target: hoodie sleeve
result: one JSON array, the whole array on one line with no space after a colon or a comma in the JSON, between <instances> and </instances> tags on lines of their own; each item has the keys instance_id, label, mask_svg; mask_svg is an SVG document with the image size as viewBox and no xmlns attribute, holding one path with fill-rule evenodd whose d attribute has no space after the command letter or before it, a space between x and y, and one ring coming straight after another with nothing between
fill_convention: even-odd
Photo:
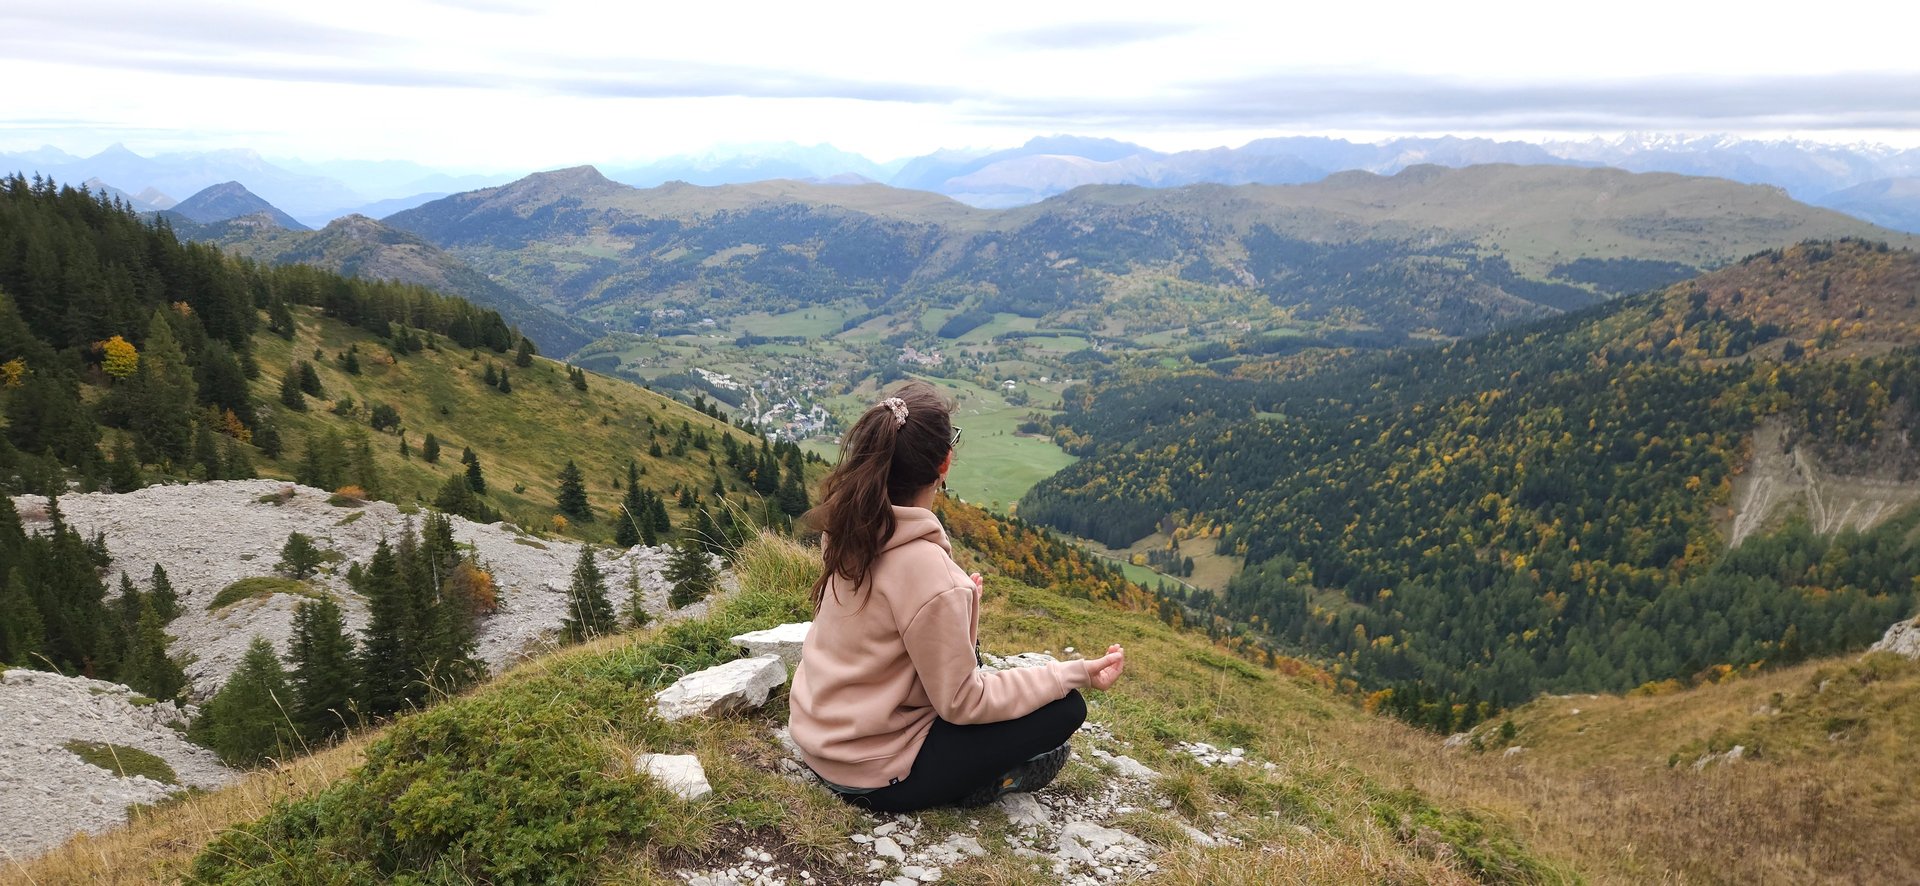
<instances>
[{"instance_id":1,"label":"hoodie sleeve","mask_svg":"<svg viewBox=\"0 0 1920 886\"><path fill-rule=\"evenodd\" d=\"M970 603L976 590L971 586L950 589L931 598L912 616L902 631L905 648L938 716L957 725L998 722L1018 718L1064 696L1072 689L1089 685L1084 661L1059 662L1043 667L984 672L978 668L972 634Z\"/></svg>"}]
</instances>

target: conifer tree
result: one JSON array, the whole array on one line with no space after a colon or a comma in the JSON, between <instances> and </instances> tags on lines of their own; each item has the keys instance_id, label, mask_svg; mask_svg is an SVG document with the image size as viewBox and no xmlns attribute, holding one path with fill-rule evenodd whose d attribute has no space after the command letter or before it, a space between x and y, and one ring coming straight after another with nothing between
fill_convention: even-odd
<instances>
[{"instance_id":1,"label":"conifer tree","mask_svg":"<svg viewBox=\"0 0 1920 886\"><path fill-rule=\"evenodd\" d=\"M672 531L672 523L663 497L657 494L648 493L653 520L652 525L656 535L663 536Z\"/></svg>"},{"instance_id":2,"label":"conifer tree","mask_svg":"<svg viewBox=\"0 0 1920 886\"><path fill-rule=\"evenodd\" d=\"M651 615L646 609L643 589L637 570L629 573L628 582L628 595L623 614L627 621L629 627L636 630L644 627L651 622Z\"/></svg>"},{"instance_id":3,"label":"conifer tree","mask_svg":"<svg viewBox=\"0 0 1920 886\"><path fill-rule=\"evenodd\" d=\"M403 460L410 459L412 454L410 445L405 431L403 428L399 433L399 452Z\"/></svg>"},{"instance_id":4,"label":"conifer tree","mask_svg":"<svg viewBox=\"0 0 1920 886\"><path fill-rule=\"evenodd\" d=\"M352 482L361 487L369 497L379 497L384 490L381 474L375 461L370 436L364 430L356 429L354 433L351 463Z\"/></svg>"},{"instance_id":5,"label":"conifer tree","mask_svg":"<svg viewBox=\"0 0 1920 886\"><path fill-rule=\"evenodd\" d=\"M311 538L297 531L289 534L281 550L281 559L277 565L279 570L296 579L304 579L309 577L316 571L323 561L323 557L318 548L313 545Z\"/></svg>"},{"instance_id":6,"label":"conifer tree","mask_svg":"<svg viewBox=\"0 0 1920 886\"><path fill-rule=\"evenodd\" d=\"M38 608L26 587L23 571L15 568L0 583L0 662L33 666L39 665L38 656L44 651L45 627Z\"/></svg>"},{"instance_id":7,"label":"conifer tree","mask_svg":"<svg viewBox=\"0 0 1920 886\"><path fill-rule=\"evenodd\" d=\"M450 477L444 482L433 503L434 508L449 514L459 515L475 522L488 523L496 521L498 517L486 504L473 493L467 477L457 474Z\"/></svg>"},{"instance_id":8,"label":"conifer tree","mask_svg":"<svg viewBox=\"0 0 1920 886\"><path fill-rule=\"evenodd\" d=\"M9 573L20 575L40 616L43 625L42 648L48 663L61 672L94 676L102 655L103 630L112 617L105 603L106 590L96 570L96 556L85 539L65 523L56 498L48 498L48 511L52 524L51 531L28 538Z\"/></svg>"},{"instance_id":9,"label":"conifer tree","mask_svg":"<svg viewBox=\"0 0 1920 886\"><path fill-rule=\"evenodd\" d=\"M291 369L283 375L279 391L279 399L282 405L291 410L298 412L303 412L307 410L306 397L300 386L300 379L298 373Z\"/></svg>"},{"instance_id":10,"label":"conifer tree","mask_svg":"<svg viewBox=\"0 0 1920 886\"><path fill-rule=\"evenodd\" d=\"M156 562L153 568L147 595L163 622L169 622L179 615L178 597L164 568Z\"/></svg>"},{"instance_id":11,"label":"conifer tree","mask_svg":"<svg viewBox=\"0 0 1920 886\"><path fill-rule=\"evenodd\" d=\"M590 522L594 519L592 510L589 503L582 473L574 461L570 459L563 468L559 476L559 487L557 495L558 509L561 513L578 522Z\"/></svg>"},{"instance_id":12,"label":"conifer tree","mask_svg":"<svg viewBox=\"0 0 1920 886\"><path fill-rule=\"evenodd\" d=\"M421 458L429 464L437 464L439 459L441 446L436 436L432 433L428 433L423 441L421 449Z\"/></svg>"},{"instance_id":13,"label":"conifer tree","mask_svg":"<svg viewBox=\"0 0 1920 886\"><path fill-rule=\"evenodd\" d=\"M627 471L627 480L620 510L616 520L615 539L618 546L631 547L643 543L644 537L652 534L652 516L640 485L637 463L630 459Z\"/></svg>"},{"instance_id":14,"label":"conifer tree","mask_svg":"<svg viewBox=\"0 0 1920 886\"><path fill-rule=\"evenodd\" d=\"M196 468L196 475L202 479L215 480L224 478L225 466L213 431L207 422L203 421L196 425L193 438L192 458Z\"/></svg>"},{"instance_id":15,"label":"conifer tree","mask_svg":"<svg viewBox=\"0 0 1920 886\"><path fill-rule=\"evenodd\" d=\"M268 303L269 330L286 340L291 341L297 331L297 327L292 313L285 300L278 298L273 298Z\"/></svg>"},{"instance_id":16,"label":"conifer tree","mask_svg":"<svg viewBox=\"0 0 1920 886\"><path fill-rule=\"evenodd\" d=\"M258 423L254 430L253 443L266 456L273 459L279 459L283 451L283 444L276 422L270 412L263 412L259 417Z\"/></svg>"},{"instance_id":17,"label":"conifer tree","mask_svg":"<svg viewBox=\"0 0 1920 886\"><path fill-rule=\"evenodd\" d=\"M215 340L207 344L200 353L196 374L200 402L214 407L217 412L231 411L244 425L252 425L254 417L246 375L232 349L223 341Z\"/></svg>"},{"instance_id":18,"label":"conifer tree","mask_svg":"<svg viewBox=\"0 0 1920 886\"><path fill-rule=\"evenodd\" d=\"M134 436L142 460L155 463L178 461L188 457L192 440L193 403L196 387L184 354L163 309L157 309L150 321L145 343L145 351L130 386L128 426Z\"/></svg>"},{"instance_id":19,"label":"conifer tree","mask_svg":"<svg viewBox=\"0 0 1920 886\"><path fill-rule=\"evenodd\" d=\"M308 396L319 397L324 397L324 392L316 369L310 362L302 360L298 364L300 390Z\"/></svg>"},{"instance_id":20,"label":"conifer tree","mask_svg":"<svg viewBox=\"0 0 1920 886\"><path fill-rule=\"evenodd\" d=\"M533 357L536 352L532 343L527 337L521 336L515 358L515 365L524 368L531 366Z\"/></svg>"},{"instance_id":21,"label":"conifer tree","mask_svg":"<svg viewBox=\"0 0 1920 886\"><path fill-rule=\"evenodd\" d=\"M126 438L122 438L115 446L113 458L108 467L108 481L113 491L117 493L131 492L144 486L144 476L141 470L138 457L131 442Z\"/></svg>"},{"instance_id":22,"label":"conifer tree","mask_svg":"<svg viewBox=\"0 0 1920 886\"><path fill-rule=\"evenodd\" d=\"M269 641L255 636L239 667L209 703L190 729L190 737L212 749L231 766L255 766L273 757L289 755L299 749L299 741L289 714L296 709L296 700L288 682L286 672Z\"/></svg>"},{"instance_id":23,"label":"conifer tree","mask_svg":"<svg viewBox=\"0 0 1920 886\"><path fill-rule=\"evenodd\" d=\"M346 352L342 361L342 369L349 374L356 375L361 374L361 368L357 353L357 345L349 347L351 348Z\"/></svg>"},{"instance_id":24,"label":"conifer tree","mask_svg":"<svg viewBox=\"0 0 1920 886\"><path fill-rule=\"evenodd\" d=\"M782 511L789 516L799 516L808 510L810 506L809 497L802 480L802 474L797 471L789 471L777 495L777 500Z\"/></svg>"},{"instance_id":25,"label":"conifer tree","mask_svg":"<svg viewBox=\"0 0 1920 886\"><path fill-rule=\"evenodd\" d=\"M499 375L495 368L494 364L490 362L484 367L483 378L483 382L490 387L498 387Z\"/></svg>"},{"instance_id":26,"label":"conifer tree","mask_svg":"<svg viewBox=\"0 0 1920 886\"><path fill-rule=\"evenodd\" d=\"M245 444L231 438L223 438L222 447L222 478L232 480L253 479L256 474L254 466Z\"/></svg>"},{"instance_id":27,"label":"conifer tree","mask_svg":"<svg viewBox=\"0 0 1920 886\"><path fill-rule=\"evenodd\" d=\"M462 462L466 467L465 475L469 487L475 495L485 495L487 488L480 462L476 454L469 448L463 448Z\"/></svg>"},{"instance_id":28,"label":"conifer tree","mask_svg":"<svg viewBox=\"0 0 1920 886\"><path fill-rule=\"evenodd\" d=\"M359 665L353 656L353 644L340 611L340 604L329 598L302 601L294 610L294 631L288 652L292 653L294 697L292 715L302 737L311 742L326 742L357 721L357 697L359 693Z\"/></svg>"},{"instance_id":29,"label":"conifer tree","mask_svg":"<svg viewBox=\"0 0 1920 886\"><path fill-rule=\"evenodd\" d=\"M723 536L708 510L703 507L696 509L694 521L688 532L688 537L708 553L717 555L724 554L726 549Z\"/></svg>"},{"instance_id":30,"label":"conifer tree","mask_svg":"<svg viewBox=\"0 0 1920 886\"><path fill-rule=\"evenodd\" d=\"M669 605L676 610L705 598L711 591L716 575L706 550L693 539L684 539L676 546L666 571L666 578L673 583L669 598Z\"/></svg>"},{"instance_id":31,"label":"conifer tree","mask_svg":"<svg viewBox=\"0 0 1920 886\"><path fill-rule=\"evenodd\" d=\"M326 490L335 490L347 484L350 465L350 457L337 431L330 427L323 427L310 436L300 464L295 471L298 483Z\"/></svg>"},{"instance_id":32,"label":"conifer tree","mask_svg":"<svg viewBox=\"0 0 1920 886\"><path fill-rule=\"evenodd\" d=\"M576 367L571 369L571 378L573 387L578 391L584 392L588 390L588 382L585 371Z\"/></svg>"},{"instance_id":33,"label":"conifer tree","mask_svg":"<svg viewBox=\"0 0 1920 886\"><path fill-rule=\"evenodd\" d=\"M174 700L189 684L183 670L168 654L167 645L169 639L164 630L161 617L155 610L151 600L142 595L139 601L140 612L121 661L120 682L152 698L163 700Z\"/></svg>"},{"instance_id":34,"label":"conifer tree","mask_svg":"<svg viewBox=\"0 0 1920 886\"><path fill-rule=\"evenodd\" d=\"M414 631L411 608L403 585L395 552L387 540L382 537L362 574L358 590L368 601L368 623L361 642L360 659L368 715L381 718L403 709L416 698L414 686L417 675L411 650L406 647L406 637Z\"/></svg>"},{"instance_id":35,"label":"conifer tree","mask_svg":"<svg viewBox=\"0 0 1920 886\"><path fill-rule=\"evenodd\" d=\"M503 368L499 375L498 390L503 394L512 394L512 387L507 370Z\"/></svg>"},{"instance_id":36,"label":"conifer tree","mask_svg":"<svg viewBox=\"0 0 1920 886\"><path fill-rule=\"evenodd\" d=\"M617 628L613 609L609 601L604 578L595 561L595 551L591 545L582 545L570 585L568 611L562 625L562 635L569 642L579 642L613 633Z\"/></svg>"}]
</instances>

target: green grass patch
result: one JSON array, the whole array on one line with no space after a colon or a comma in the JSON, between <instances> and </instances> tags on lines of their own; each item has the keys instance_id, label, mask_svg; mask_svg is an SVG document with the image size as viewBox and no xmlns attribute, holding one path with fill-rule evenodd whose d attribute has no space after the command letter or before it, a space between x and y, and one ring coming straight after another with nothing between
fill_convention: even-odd
<instances>
[{"instance_id":1,"label":"green grass patch","mask_svg":"<svg viewBox=\"0 0 1920 886\"><path fill-rule=\"evenodd\" d=\"M336 522L335 526L347 526L359 520L365 516L365 512L363 511L347 515Z\"/></svg>"},{"instance_id":2,"label":"green grass patch","mask_svg":"<svg viewBox=\"0 0 1920 886\"><path fill-rule=\"evenodd\" d=\"M124 777L141 776L169 785L176 785L180 783L176 772L165 760L146 751L124 745L76 740L66 742L64 747L89 764Z\"/></svg>"},{"instance_id":3,"label":"green grass patch","mask_svg":"<svg viewBox=\"0 0 1920 886\"><path fill-rule=\"evenodd\" d=\"M321 595L310 585L304 581L276 576L263 576L242 579L231 584L221 590L208 605L208 610L216 610L250 598L263 598L276 594L290 594L317 599Z\"/></svg>"}]
</instances>

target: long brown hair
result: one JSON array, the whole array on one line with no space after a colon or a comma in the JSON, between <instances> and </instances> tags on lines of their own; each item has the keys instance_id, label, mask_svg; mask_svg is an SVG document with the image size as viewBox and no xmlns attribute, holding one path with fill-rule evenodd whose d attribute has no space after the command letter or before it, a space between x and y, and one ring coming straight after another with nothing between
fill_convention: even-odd
<instances>
[{"instance_id":1,"label":"long brown hair","mask_svg":"<svg viewBox=\"0 0 1920 886\"><path fill-rule=\"evenodd\" d=\"M865 585L871 564L896 528L891 506L905 500L939 480L941 465L952 448L951 406L926 382L910 381L895 388L880 401L867 409L843 437L842 458L822 484L821 504L808 514L806 522L827 535L823 548L824 568L810 595L814 609L818 611L831 578L837 575L855 592ZM894 397L904 406L888 405Z\"/></svg>"}]
</instances>

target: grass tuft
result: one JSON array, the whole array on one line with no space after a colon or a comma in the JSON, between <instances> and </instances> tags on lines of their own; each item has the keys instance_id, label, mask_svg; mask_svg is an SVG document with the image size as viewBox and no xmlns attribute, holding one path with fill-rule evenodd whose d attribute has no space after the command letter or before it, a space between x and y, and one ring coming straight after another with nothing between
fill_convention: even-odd
<instances>
[{"instance_id":1,"label":"grass tuft","mask_svg":"<svg viewBox=\"0 0 1920 886\"><path fill-rule=\"evenodd\" d=\"M180 785L177 773L165 760L147 751L125 745L73 740L62 745L85 762L123 777L142 776L167 785Z\"/></svg>"},{"instance_id":2,"label":"grass tuft","mask_svg":"<svg viewBox=\"0 0 1920 886\"><path fill-rule=\"evenodd\" d=\"M230 584L217 593L207 606L208 610L216 610L247 599L267 597L276 594L287 594L312 598L317 598L321 595L309 584L299 580L275 576L265 576L242 579Z\"/></svg>"}]
</instances>

